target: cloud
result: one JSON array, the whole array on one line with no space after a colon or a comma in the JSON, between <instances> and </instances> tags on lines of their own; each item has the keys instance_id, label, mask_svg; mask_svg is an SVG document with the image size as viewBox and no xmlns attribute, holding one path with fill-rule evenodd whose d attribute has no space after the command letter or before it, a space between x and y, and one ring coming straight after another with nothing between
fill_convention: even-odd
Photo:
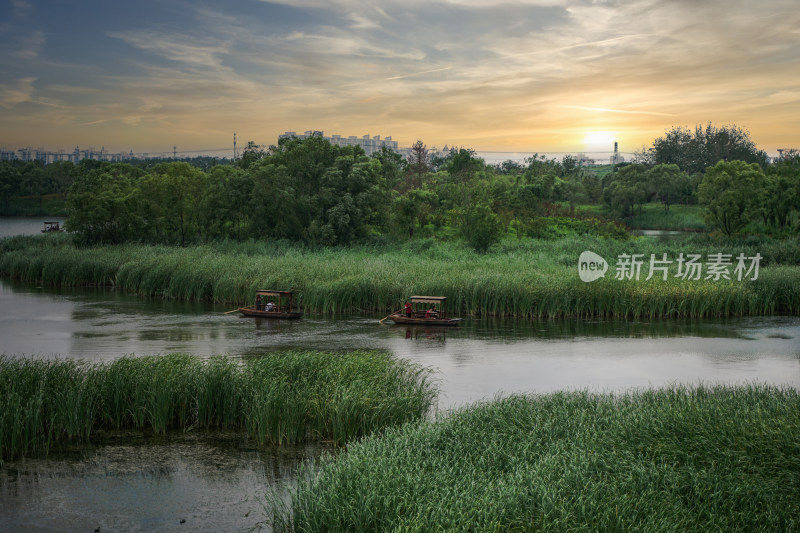
<instances>
[{"instance_id":1,"label":"cloud","mask_svg":"<svg viewBox=\"0 0 800 533\"><path fill-rule=\"evenodd\" d=\"M572 105L562 105L563 108L606 113L632 114L635 115L664 116L675 116L675 113L667 113L648 111L629 110L619 109L611 109L607 108Z\"/></svg>"},{"instance_id":2,"label":"cloud","mask_svg":"<svg viewBox=\"0 0 800 533\"><path fill-rule=\"evenodd\" d=\"M33 30L35 31L26 32L22 35L18 37L17 41L11 45L10 55L23 60L30 60L38 57L46 42L46 37L43 31Z\"/></svg>"},{"instance_id":3,"label":"cloud","mask_svg":"<svg viewBox=\"0 0 800 533\"><path fill-rule=\"evenodd\" d=\"M15 84L0 84L0 105L4 108L9 109L20 104L33 101L33 97L34 89L33 84L37 78L29 77L17 79Z\"/></svg>"},{"instance_id":4,"label":"cloud","mask_svg":"<svg viewBox=\"0 0 800 533\"><path fill-rule=\"evenodd\" d=\"M106 32L107 36L121 40L133 47L167 59L196 66L220 67L220 56L229 52L229 43L211 38L198 38L190 35L167 32L160 32L153 30Z\"/></svg>"}]
</instances>

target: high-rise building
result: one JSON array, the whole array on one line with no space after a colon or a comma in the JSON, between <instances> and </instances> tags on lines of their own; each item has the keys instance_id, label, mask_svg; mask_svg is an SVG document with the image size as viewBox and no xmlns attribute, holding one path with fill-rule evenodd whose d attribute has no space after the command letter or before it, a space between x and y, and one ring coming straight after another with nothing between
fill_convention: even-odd
<instances>
[{"instance_id":1,"label":"high-rise building","mask_svg":"<svg viewBox=\"0 0 800 533\"><path fill-rule=\"evenodd\" d=\"M330 136L325 136L323 131L315 130L309 130L300 135L295 132L289 132L279 135L279 139L296 137L295 138L304 139L313 136L318 136L323 138L332 144L338 146L360 146L368 156L379 151L384 147L399 152L397 141L393 141L391 136L388 136L383 139L378 135L371 137L368 135L364 135L360 138L356 136L343 137L337 134Z\"/></svg>"}]
</instances>

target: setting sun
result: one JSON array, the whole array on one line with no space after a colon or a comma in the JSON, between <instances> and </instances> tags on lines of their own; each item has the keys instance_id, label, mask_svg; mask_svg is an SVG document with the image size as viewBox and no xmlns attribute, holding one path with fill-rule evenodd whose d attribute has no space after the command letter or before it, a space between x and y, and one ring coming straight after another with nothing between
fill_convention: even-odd
<instances>
[{"instance_id":1,"label":"setting sun","mask_svg":"<svg viewBox=\"0 0 800 533\"><path fill-rule=\"evenodd\" d=\"M591 131L586 133L583 139L583 147L588 152L593 152L600 151L607 152L613 150L613 144L615 140L615 132L609 131Z\"/></svg>"}]
</instances>

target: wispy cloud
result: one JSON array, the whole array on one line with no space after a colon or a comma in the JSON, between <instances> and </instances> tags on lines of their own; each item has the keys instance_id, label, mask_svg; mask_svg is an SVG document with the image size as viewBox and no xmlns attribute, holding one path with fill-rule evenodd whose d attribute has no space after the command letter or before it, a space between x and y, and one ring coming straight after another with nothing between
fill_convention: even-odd
<instances>
[{"instance_id":1,"label":"wispy cloud","mask_svg":"<svg viewBox=\"0 0 800 533\"><path fill-rule=\"evenodd\" d=\"M23 103L32 101L34 90L33 84L37 78L29 77L17 79L14 84L0 84L0 106L9 109L15 106Z\"/></svg>"},{"instance_id":2,"label":"wispy cloud","mask_svg":"<svg viewBox=\"0 0 800 533\"><path fill-rule=\"evenodd\" d=\"M763 0L756 6L745 0L408 0L371 4L353 0L265 0L250 4L246 12L194 6L181 0L141 0L148 5L122 16L110 8L62 26L69 36L51 31L66 13L59 3L12 0L13 11L25 18L22 31L5 21L0 30L0 45L8 54L0 59L0 101L5 119L0 127L4 140L25 132L68 136L82 129L120 139L146 139L147 143L182 142L175 136L201 141L235 129L261 143L270 143L284 130L315 128L350 134L379 130L409 144L421 136L430 144L466 144L485 149L564 149L590 131L613 131L629 136L628 144L643 144L670 125L712 121L747 125L758 143L784 135L783 145L799 144L797 88L800 84L800 17L795 0ZM111 42L113 53L98 44Z\"/></svg>"},{"instance_id":3,"label":"wispy cloud","mask_svg":"<svg viewBox=\"0 0 800 533\"><path fill-rule=\"evenodd\" d=\"M431 73L444 71L453 69L451 67L442 67L444 68L439 68L406 74L400 75L384 78L385 81L395 80L408 78L413 77L420 76Z\"/></svg>"},{"instance_id":4,"label":"wispy cloud","mask_svg":"<svg viewBox=\"0 0 800 533\"><path fill-rule=\"evenodd\" d=\"M634 110L614 109L598 107L571 105L561 105L562 108L590 111L605 113L613 113L637 115L660 116L677 116L673 113L668 113L648 111Z\"/></svg>"}]
</instances>

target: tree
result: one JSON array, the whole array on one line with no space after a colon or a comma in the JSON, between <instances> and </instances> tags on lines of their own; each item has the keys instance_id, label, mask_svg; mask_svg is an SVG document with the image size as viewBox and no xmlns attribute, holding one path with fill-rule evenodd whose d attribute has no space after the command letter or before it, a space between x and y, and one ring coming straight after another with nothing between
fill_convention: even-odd
<instances>
[{"instance_id":1,"label":"tree","mask_svg":"<svg viewBox=\"0 0 800 533\"><path fill-rule=\"evenodd\" d=\"M660 164L647 171L647 179L650 187L659 198L663 205L665 211L669 211L670 205L678 200L681 196L685 195L690 186L690 181L688 175L680 170L678 166L673 164Z\"/></svg>"},{"instance_id":2,"label":"tree","mask_svg":"<svg viewBox=\"0 0 800 533\"><path fill-rule=\"evenodd\" d=\"M764 197L765 217L768 224L774 223L780 229L788 228L791 224L791 217L800 215L800 155L790 151L789 155L783 157L777 162L768 168L766 185Z\"/></svg>"},{"instance_id":3,"label":"tree","mask_svg":"<svg viewBox=\"0 0 800 533\"><path fill-rule=\"evenodd\" d=\"M407 160L403 158L400 154L384 146L382 146L380 151L373 153L371 157L377 160L381 163L381 172L387 188L395 188L400 182L403 173L408 165Z\"/></svg>"},{"instance_id":4,"label":"tree","mask_svg":"<svg viewBox=\"0 0 800 533\"><path fill-rule=\"evenodd\" d=\"M465 238L470 246L480 253L486 252L491 245L499 241L503 233L504 228L501 220L487 205L479 204L474 206L467 211L461 228L462 234Z\"/></svg>"},{"instance_id":5,"label":"tree","mask_svg":"<svg viewBox=\"0 0 800 533\"><path fill-rule=\"evenodd\" d=\"M685 127L674 127L662 137L655 139L645 158L649 164L676 164L682 170L690 174L701 173L718 162L738 160L750 164L755 163L763 168L767 166L769 159L764 151L758 150L747 131L735 125L725 125L719 128L709 122L706 126L696 125L693 131Z\"/></svg>"},{"instance_id":6,"label":"tree","mask_svg":"<svg viewBox=\"0 0 800 533\"><path fill-rule=\"evenodd\" d=\"M763 208L761 203L766 177L758 164L748 164L742 161L721 161L706 171L698 191L700 203L706 208L706 222L729 236L740 230L749 222L759 217Z\"/></svg>"},{"instance_id":7,"label":"tree","mask_svg":"<svg viewBox=\"0 0 800 533\"><path fill-rule=\"evenodd\" d=\"M411 147L411 152L408 156L408 169L409 175L412 179L409 182L409 188L421 188L425 174L428 172L428 150L420 139Z\"/></svg>"},{"instance_id":8,"label":"tree","mask_svg":"<svg viewBox=\"0 0 800 533\"><path fill-rule=\"evenodd\" d=\"M632 216L635 205L643 205L648 199L648 181L646 168L640 164L631 164L617 168L615 172L607 174L604 179L609 181L603 192L604 201L608 208L621 217Z\"/></svg>"},{"instance_id":9,"label":"tree","mask_svg":"<svg viewBox=\"0 0 800 533\"><path fill-rule=\"evenodd\" d=\"M238 162L237 161L238 166L244 169L248 168L256 162L262 159L267 155L264 149L253 141L248 141L248 142Z\"/></svg>"},{"instance_id":10,"label":"tree","mask_svg":"<svg viewBox=\"0 0 800 533\"><path fill-rule=\"evenodd\" d=\"M168 242L178 242L181 246L185 246L187 237L197 235L198 229L199 202L207 175L195 167L183 162L159 164L146 176L142 179L140 184L147 209L148 219L151 223L151 237Z\"/></svg>"},{"instance_id":11,"label":"tree","mask_svg":"<svg viewBox=\"0 0 800 533\"><path fill-rule=\"evenodd\" d=\"M142 171L126 164L101 165L89 171L78 173L69 191L67 205L70 215L66 222L67 231L76 233L85 241L91 243L120 243L141 238L144 224L141 215L141 194L136 185Z\"/></svg>"}]
</instances>

